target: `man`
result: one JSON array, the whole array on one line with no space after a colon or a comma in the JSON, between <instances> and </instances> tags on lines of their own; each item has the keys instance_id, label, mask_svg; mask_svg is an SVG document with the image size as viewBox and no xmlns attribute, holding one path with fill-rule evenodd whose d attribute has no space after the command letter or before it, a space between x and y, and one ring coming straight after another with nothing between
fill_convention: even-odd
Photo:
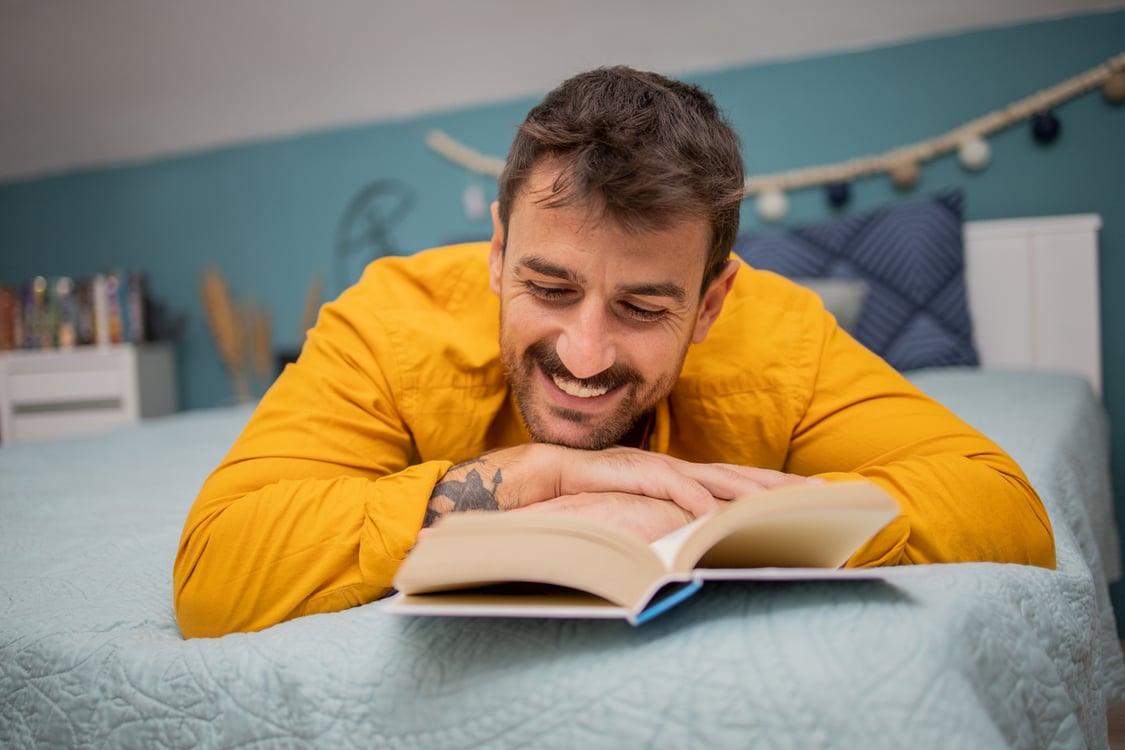
<instances>
[{"instance_id":1,"label":"man","mask_svg":"<svg viewBox=\"0 0 1125 750\"><path fill-rule=\"evenodd\" d=\"M897 497L903 513L851 558L853 567L979 559L1054 566L1053 538L1044 508L1017 465L995 445L911 386L904 378L840 330L814 294L774 275L749 269L729 255L738 227L743 171L737 138L703 90L652 74L615 67L582 74L563 83L530 112L513 143L493 206L493 241L376 261L357 284L323 309L299 359L280 376L219 468L207 480L186 521L175 569L175 607L186 637L260 629L304 614L338 610L380 598L423 527L445 513L473 509L584 514L655 538L735 497L782 484L867 477Z\"/></svg>"}]
</instances>

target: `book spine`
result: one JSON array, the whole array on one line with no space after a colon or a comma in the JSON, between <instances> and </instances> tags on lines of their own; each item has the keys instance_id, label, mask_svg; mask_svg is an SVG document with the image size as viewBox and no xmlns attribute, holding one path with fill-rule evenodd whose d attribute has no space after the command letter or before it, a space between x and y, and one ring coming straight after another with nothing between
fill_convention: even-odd
<instances>
[{"instance_id":1,"label":"book spine","mask_svg":"<svg viewBox=\"0 0 1125 750\"><path fill-rule=\"evenodd\" d=\"M0 352L16 348L15 339L15 328L17 319L16 306L16 292L13 287L3 284L0 288Z\"/></svg>"},{"instance_id":2,"label":"book spine","mask_svg":"<svg viewBox=\"0 0 1125 750\"><path fill-rule=\"evenodd\" d=\"M54 296L53 305L55 320L55 333L58 349L72 349L78 344L78 316L76 295L73 280L64 276L56 279L53 286Z\"/></svg>"},{"instance_id":3,"label":"book spine","mask_svg":"<svg viewBox=\"0 0 1125 750\"><path fill-rule=\"evenodd\" d=\"M92 291L93 283L91 279L87 278L81 280L77 283L75 295L75 303L77 319L77 327L76 332L78 345L90 345L95 344L94 315Z\"/></svg>"},{"instance_id":4,"label":"book spine","mask_svg":"<svg viewBox=\"0 0 1125 750\"><path fill-rule=\"evenodd\" d=\"M25 309L22 286L14 286L13 291L14 298L13 311L12 331L13 341L13 348L18 349L23 349L25 345L25 331L24 329Z\"/></svg>"},{"instance_id":5,"label":"book spine","mask_svg":"<svg viewBox=\"0 0 1125 750\"><path fill-rule=\"evenodd\" d=\"M144 278L139 272L130 272L128 276L126 295L126 305L128 324L128 340L134 343L143 343L147 337L147 328L145 316L145 302L146 296Z\"/></svg>"},{"instance_id":6,"label":"book spine","mask_svg":"<svg viewBox=\"0 0 1125 750\"><path fill-rule=\"evenodd\" d=\"M26 285L24 296L25 303L24 328L25 333L24 347L34 349L50 348L51 344L47 329L47 304L46 295L47 283L45 277L39 276Z\"/></svg>"},{"instance_id":7,"label":"book spine","mask_svg":"<svg viewBox=\"0 0 1125 750\"><path fill-rule=\"evenodd\" d=\"M107 274L106 294L109 338L109 343L118 344L123 342L124 323L123 316L123 306L121 302L122 290L122 281L121 274L115 270Z\"/></svg>"},{"instance_id":8,"label":"book spine","mask_svg":"<svg viewBox=\"0 0 1125 750\"><path fill-rule=\"evenodd\" d=\"M93 277L92 284L92 291L94 318L94 343L100 346L108 346L111 340L110 332L108 284L106 275L98 274Z\"/></svg>"}]
</instances>

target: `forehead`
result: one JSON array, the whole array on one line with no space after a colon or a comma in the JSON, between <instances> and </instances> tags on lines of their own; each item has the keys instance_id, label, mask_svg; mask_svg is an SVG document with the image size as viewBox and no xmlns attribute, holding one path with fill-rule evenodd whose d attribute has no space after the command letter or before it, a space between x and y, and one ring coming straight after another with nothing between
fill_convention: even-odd
<instances>
[{"instance_id":1,"label":"forehead","mask_svg":"<svg viewBox=\"0 0 1125 750\"><path fill-rule=\"evenodd\" d=\"M617 222L598 205L575 201L561 205L548 205L553 193L554 175L538 169L513 202L505 239L505 266L534 271L545 266L567 270L576 276L576 281L591 280L606 275L656 283L674 282L688 289L699 289L709 252L711 229L709 222L702 219L686 219L662 228L645 231L632 231Z\"/></svg>"}]
</instances>

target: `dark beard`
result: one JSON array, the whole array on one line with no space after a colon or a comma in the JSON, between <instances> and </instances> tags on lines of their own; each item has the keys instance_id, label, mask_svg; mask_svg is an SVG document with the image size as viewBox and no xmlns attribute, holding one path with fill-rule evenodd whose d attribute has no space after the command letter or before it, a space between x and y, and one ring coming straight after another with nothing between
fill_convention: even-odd
<instances>
[{"instance_id":1,"label":"dark beard","mask_svg":"<svg viewBox=\"0 0 1125 750\"><path fill-rule=\"evenodd\" d=\"M633 428L639 419L645 416L654 404L650 403L641 404L638 389L646 382L641 374L627 365L616 363L606 370L590 378L580 380L591 388L627 388L631 389L617 411L598 424L591 425L592 415L583 412L547 406L554 416L581 426L590 425L590 431L579 439L567 442L550 439L541 420L531 409L532 388L530 384L538 368L549 376L558 375L568 379L576 380L559 358L552 343L540 340L527 348L518 364L505 356L504 362L517 404L525 424L537 442L553 442L580 449L599 450L619 443ZM661 399L671 388L670 382L666 388L659 389ZM513 371L517 366L523 378L512 378Z\"/></svg>"}]
</instances>

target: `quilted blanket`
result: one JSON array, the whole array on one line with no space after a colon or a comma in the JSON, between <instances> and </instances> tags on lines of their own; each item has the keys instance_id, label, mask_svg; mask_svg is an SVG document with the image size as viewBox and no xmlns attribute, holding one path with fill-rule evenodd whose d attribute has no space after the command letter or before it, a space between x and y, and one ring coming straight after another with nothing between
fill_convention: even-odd
<instances>
[{"instance_id":1,"label":"quilted blanket","mask_svg":"<svg viewBox=\"0 0 1125 750\"><path fill-rule=\"evenodd\" d=\"M1058 571L994 563L897 568L884 580L712 585L684 605L638 629L620 622L414 618L387 614L377 603L334 614L307 617L252 634L183 641L172 616L170 572L182 522L197 489L250 414L246 409L189 412L98 437L0 447L0 746L88 748L289 747L374 748L534 747L1025 748L1106 746L1106 704L1125 700L1125 674L1106 592L1106 576L1119 574L1103 412L1083 381L1066 376L956 371L921 372L915 382L999 441L1023 466L1049 506L1058 539Z\"/></svg>"}]
</instances>

